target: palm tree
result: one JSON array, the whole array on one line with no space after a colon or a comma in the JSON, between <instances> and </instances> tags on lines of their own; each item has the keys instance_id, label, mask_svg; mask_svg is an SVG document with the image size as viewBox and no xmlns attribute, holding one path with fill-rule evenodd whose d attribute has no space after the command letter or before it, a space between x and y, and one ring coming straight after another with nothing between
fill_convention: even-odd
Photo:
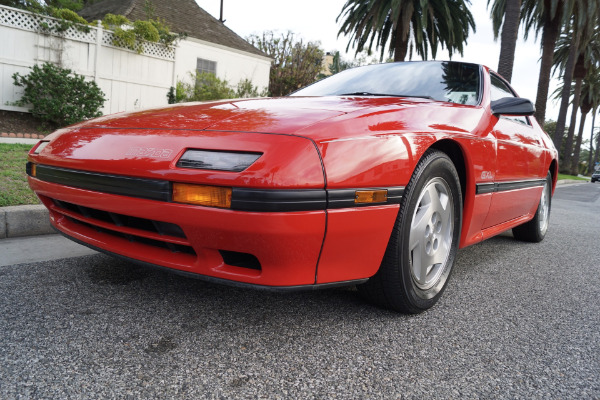
<instances>
[{"instance_id":1,"label":"palm tree","mask_svg":"<svg viewBox=\"0 0 600 400\"><path fill-rule=\"evenodd\" d=\"M501 42L501 47L498 66L498 73L504 77L509 82L511 82L518 31L520 23L520 16L521 0L495 0L492 6L491 15L494 32L494 39L497 40L500 32L500 28L502 25ZM488 0L488 7L491 1Z\"/></svg>"},{"instance_id":2,"label":"palm tree","mask_svg":"<svg viewBox=\"0 0 600 400\"><path fill-rule=\"evenodd\" d=\"M571 90L571 81L576 78L576 88L581 88L581 83L586 74L586 69L600 59L600 49L596 39L600 38L597 25L600 17L600 7L595 3L588 6L584 17L578 12L574 12L572 20L565 28L565 32L558 41L554 56L555 70L559 69L563 75L563 86L561 103L554 140L555 146L559 143L563 135ZM578 108L579 91L575 89L574 109ZM573 134L570 130L567 151L572 145ZM574 7L576 11L584 6L575 1ZM566 153L568 158L570 158L570 153ZM571 125L573 129L573 116Z\"/></svg>"},{"instance_id":3,"label":"palm tree","mask_svg":"<svg viewBox=\"0 0 600 400\"><path fill-rule=\"evenodd\" d=\"M470 28L475 32L475 23L472 15L468 8L469 0L347 0L336 20L344 20L338 34L350 35L347 51L351 46L356 48L357 53L366 49L370 53L374 46L381 49L381 59L383 59L386 47L389 42L389 54L394 56L394 61L404 61L408 53L412 54L413 50L425 60L430 50L434 60L439 46L448 50L450 58L456 50L462 55L463 51L463 46L466 42Z\"/></svg>"},{"instance_id":4,"label":"palm tree","mask_svg":"<svg viewBox=\"0 0 600 400\"><path fill-rule=\"evenodd\" d=\"M548 99L548 88L550 84L550 75L556 42L563 26L567 25L572 17L578 22L575 29L579 29L591 20L595 19L594 12L590 12L598 7L596 2L585 0L523 0L521 7L521 17L525 25L525 39L533 28L537 36L542 31L542 53L537 93L535 103L535 117L542 126L546 115L546 103Z\"/></svg>"},{"instance_id":5,"label":"palm tree","mask_svg":"<svg viewBox=\"0 0 600 400\"><path fill-rule=\"evenodd\" d=\"M600 106L593 108L592 117L592 124L590 138L590 145L588 159L588 174L592 173L594 169L594 135L594 128L596 117L596 115Z\"/></svg>"},{"instance_id":6,"label":"palm tree","mask_svg":"<svg viewBox=\"0 0 600 400\"><path fill-rule=\"evenodd\" d=\"M573 157L571 164L570 173L574 175L578 173L579 159L581 146L583 135L583 129L585 125L587 114L593 109L592 133L595 120L596 111L600 105L600 68L597 67L590 70L584 80L581 90L581 100L580 104L581 116L580 124ZM593 139L593 134L590 140L590 145L592 145ZM592 148L590 148L590 158L592 153ZM591 159L589 163L591 165Z\"/></svg>"},{"instance_id":7,"label":"palm tree","mask_svg":"<svg viewBox=\"0 0 600 400\"><path fill-rule=\"evenodd\" d=\"M600 132L597 132L596 135L596 149L594 155L593 163L592 168L594 167L597 162L599 162L600 154Z\"/></svg>"}]
</instances>

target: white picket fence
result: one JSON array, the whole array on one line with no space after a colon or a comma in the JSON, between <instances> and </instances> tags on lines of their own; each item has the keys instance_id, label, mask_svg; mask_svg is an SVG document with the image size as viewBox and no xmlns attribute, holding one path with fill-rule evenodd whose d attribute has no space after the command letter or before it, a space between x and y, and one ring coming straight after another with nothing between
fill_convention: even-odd
<instances>
[{"instance_id":1,"label":"white picket fence","mask_svg":"<svg viewBox=\"0 0 600 400\"><path fill-rule=\"evenodd\" d=\"M167 104L166 94L169 88L175 84L175 48L148 42L143 43L143 51L139 53L114 45L116 39L112 31L104 30L101 25L90 27L89 33L72 27L60 35L53 33L44 33L40 27L40 21L54 28L58 23L58 19L44 17L25 11L0 5L0 110L26 111L28 109L9 105L20 98L22 88L13 86L12 75L17 72L23 75L30 73L29 67L46 62L53 62L96 81L104 93L107 99L102 110L106 114Z\"/></svg>"}]
</instances>

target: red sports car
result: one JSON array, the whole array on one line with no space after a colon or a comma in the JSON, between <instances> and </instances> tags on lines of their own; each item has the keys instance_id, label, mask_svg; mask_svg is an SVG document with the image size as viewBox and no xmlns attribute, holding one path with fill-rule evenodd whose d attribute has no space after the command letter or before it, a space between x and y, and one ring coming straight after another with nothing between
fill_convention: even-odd
<instances>
[{"instance_id":1,"label":"red sports car","mask_svg":"<svg viewBox=\"0 0 600 400\"><path fill-rule=\"evenodd\" d=\"M458 248L468 246L512 228L515 238L535 242L543 240L548 226L551 198L557 177L557 152L532 115L535 109L530 101L519 98L506 81L484 66L457 62L407 62L365 66L345 71L282 98L246 99L184 104L102 117L56 131L32 149L27 167L30 185L50 212L51 223L65 236L92 248L139 263L164 267L212 281L266 288L293 289L355 284L370 301L395 310L417 314L436 303L448 282Z\"/></svg>"}]
</instances>

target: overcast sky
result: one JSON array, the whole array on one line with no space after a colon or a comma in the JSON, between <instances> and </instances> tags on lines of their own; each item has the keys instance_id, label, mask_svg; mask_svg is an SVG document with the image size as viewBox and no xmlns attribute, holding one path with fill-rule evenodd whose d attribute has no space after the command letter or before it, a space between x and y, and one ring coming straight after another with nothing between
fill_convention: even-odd
<instances>
[{"instance_id":1,"label":"overcast sky","mask_svg":"<svg viewBox=\"0 0 600 400\"><path fill-rule=\"evenodd\" d=\"M224 0L224 14L225 24L231 29L244 38L251 34L259 34L267 30L283 32L290 30L306 40L319 42L325 51L339 50L343 55L349 40L345 36L336 37L340 24L335 22L346 0L312 0L294 1L272 0ZM463 56L455 55L452 60L461 60L485 65L497 71L500 48L500 41L494 41L492 25L486 5L487 0L472 0L471 10L476 23L476 33L471 32ZM536 42L533 33L526 42L520 32L513 73L512 85L521 97L525 97L535 101L539 71L540 45L541 35ZM201 7L218 19L220 11L220 0L196 0ZM548 100L546 118L556 120L558 116L559 102ZM589 114L584 133L584 139L589 138L591 129L591 114ZM439 50L437 60L448 59L448 53ZM553 78L550 89L551 94L557 86L558 80ZM345 58L350 59L354 58L354 50L350 49ZM598 118L595 126L600 125Z\"/></svg>"}]
</instances>

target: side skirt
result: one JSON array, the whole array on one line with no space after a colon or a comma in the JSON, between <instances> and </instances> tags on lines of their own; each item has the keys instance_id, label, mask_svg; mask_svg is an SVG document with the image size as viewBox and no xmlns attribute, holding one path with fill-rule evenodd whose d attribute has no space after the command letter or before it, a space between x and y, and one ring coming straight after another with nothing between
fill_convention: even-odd
<instances>
[{"instance_id":1,"label":"side skirt","mask_svg":"<svg viewBox=\"0 0 600 400\"><path fill-rule=\"evenodd\" d=\"M527 222L533 218L533 214L528 214L502 223L482 230L482 241L492 237L497 235L505 231Z\"/></svg>"}]
</instances>

